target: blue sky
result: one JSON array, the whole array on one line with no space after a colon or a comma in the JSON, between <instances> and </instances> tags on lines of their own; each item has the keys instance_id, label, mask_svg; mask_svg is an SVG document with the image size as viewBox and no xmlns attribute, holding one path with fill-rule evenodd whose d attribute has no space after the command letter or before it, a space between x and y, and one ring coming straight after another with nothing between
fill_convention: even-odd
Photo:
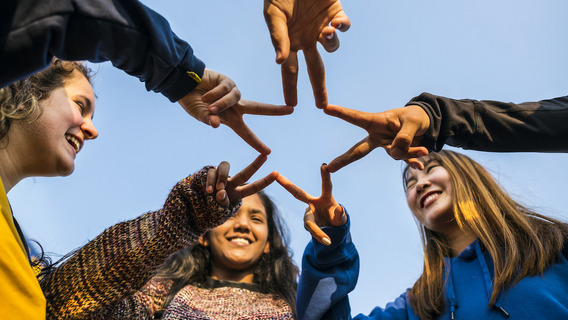
<instances>
[{"instance_id":1,"label":"blue sky","mask_svg":"<svg viewBox=\"0 0 568 320\"><path fill-rule=\"evenodd\" d=\"M352 0L341 3L352 22L351 30L340 35L341 48L331 55L320 50L326 65L328 95L330 103L374 113L402 106L413 97L425 91L454 98L488 99L515 102L533 101L566 95L568 86L568 21L565 17L568 2L560 0L524 1L380 0ZM161 95L147 92L139 81L105 63L90 66L97 71L94 90L98 96L95 122L100 134L97 140L88 142L77 157L75 174L64 178L32 178L24 180L10 192L9 197L16 216L28 236L41 242L46 250L61 255L84 244L109 226L161 207L171 188L178 180L208 164L216 165L223 160L230 162L234 174L256 158L257 153L226 127L213 129L196 121ZM353 313L368 312L376 305L383 306L413 284L423 268L421 246L415 223L406 204L400 177L402 163L392 160L380 149L332 175L335 198L346 207L351 216L353 237L361 257L361 272L358 285L351 297ZM208 68L221 72L235 80L244 99L283 104L280 72L263 18L261 1L209 1L143 1L167 18L178 35L189 42ZM302 62L298 87L298 105L292 115L284 117L246 116L245 121L272 150L268 161L253 179L276 170L310 193L320 195L319 166L345 151L367 135L365 131L324 114L315 107L305 66ZM543 212L568 221L563 187L568 179L567 154L491 153L464 151L489 169L503 186L521 202ZM275 183L266 190L276 200L289 227L294 257L299 266L303 248L310 238L301 221L305 206Z\"/></svg>"}]
</instances>

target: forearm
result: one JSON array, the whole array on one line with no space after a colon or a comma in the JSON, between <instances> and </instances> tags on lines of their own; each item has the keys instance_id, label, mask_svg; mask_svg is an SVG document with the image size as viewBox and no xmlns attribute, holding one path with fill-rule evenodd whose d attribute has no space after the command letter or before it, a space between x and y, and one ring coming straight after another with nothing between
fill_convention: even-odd
<instances>
[{"instance_id":1,"label":"forearm","mask_svg":"<svg viewBox=\"0 0 568 320\"><path fill-rule=\"evenodd\" d=\"M515 152L568 152L568 125L568 97L563 97L547 100L517 104L494 101L456 100L424 93L410 101L407 105L419 105L429 114L431 124L422 144L430 150L437 151L441 150L444 144L469 149L484 151Z\"/></svg>"},{"instance_id":2,"label":"forearm","mask_svg":"<svg viewBox=\"0 0 568 320\"><path fill-rule=\"evenodd\" d=\"M172 101L177 101L196 86L197 82L185 72L194 72L201 78L205 65L193 55L193 50L187 43L176 36L165 19L136 0L46 0L42 1L22 0L8 0L0 13L0 60L7 62L2 64L0 72L0 87L32 74L46 67L53 56L68 60L88 60L94 62L111 61L113 65L138 78L145 83L147 89L162 93Z\"/></svg>"},{"instance_id":3,"label":"forearm","mask_svg":"<svg viewBox=\"0 0 568 320\"><path fill-rule=\"evenodd\" d=\"M356 284L359 270L359 259L356 249L351 240L349 232L349 221L344 227L327 227L322 229L330 236L332 242L331 246L325 246L314 240L309 243L304 253L302 264L302 270L298 285L297 306L298 319L344 319L349 317L350 308L347 294L353 290Z\"/></svg>"},{"instance_id":4,"label":"forearm","mask_svg":"<svg viewBox=\"0 0 568 320\"><path fill-rule=\"evenodd\" d=\"M106 306L122 299L140 289L151 277L159 266L171 253L195 243L202 234L210 228L222 223L238 209L238 204L231 205L229 209L221 208L215 200L215 195L206 195L205 186L207 167L195 174L181 181L173 188L162 210L147 213L136 219L120 223L106 230L82 248L60 266L40 281L46 297L48 317L83 316L97 311Z\"/></svg>"}]
</instances>

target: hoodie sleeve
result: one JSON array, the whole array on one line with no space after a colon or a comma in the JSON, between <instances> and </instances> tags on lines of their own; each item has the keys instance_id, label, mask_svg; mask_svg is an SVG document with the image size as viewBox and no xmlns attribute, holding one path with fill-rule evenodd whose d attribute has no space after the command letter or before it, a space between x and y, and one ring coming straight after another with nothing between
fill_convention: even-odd
<instances>
[{"instance_id":1,"label":"hoodie sleeve","mask_svg":"<svg viewBox=\"0 0 568 320\"><path fill-rule=\"evenodd\" d=\"M238 210L240 203L232 203L226 210L215 201L215 194L208 195L205 190L207 171L209 167L205 167L197 173L178 182L169 195L163 208L157 211L147 213L135 219L116 224L108 229L81 248L58 267L39 280L47 301L47 319L71 318L76 319L88 318L139 290L153 275L162 262L171 254L180 249L194 244L205 231L222 223Z\"/></svg>"},{"instance_id":2,"label":"hoodie sleeve","mask_svg":"<svg viewBox=\"0 0 568 320\"><path fill-rule=\"evenodd\" d=\"M432 151L440 151L445 144L466 149L485 151L510 152L568 152L568 96L534 102L528 102L519 104L485 100L481 101L467 99L457 100L434 95L427 93L423 93L410 101L407 105L418 105L426 111L430 119L430 128L422 144Z\"/></svg>"},{"instance_id":3,"label":"hoodie sleeve","mask_svg":"<svg viewBox=\"0 0 568 320\"><path fill-rule=\"evenodd\" d=\"M109 61L116 67L139 79L145 83L146 89L161 93L174 103L194 88L203 74L205 66L194 54L190 45L175 35L166 19L136 0L8 0L3 2L0 19L0 88L14 81L24 78L47 67L54 56L67 60L87 60L93 62Z\"/></svg>"}]
</instances>

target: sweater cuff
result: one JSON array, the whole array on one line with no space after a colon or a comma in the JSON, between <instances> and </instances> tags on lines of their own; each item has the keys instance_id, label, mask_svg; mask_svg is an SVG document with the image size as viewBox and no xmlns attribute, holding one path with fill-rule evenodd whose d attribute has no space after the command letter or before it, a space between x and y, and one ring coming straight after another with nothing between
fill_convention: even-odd
<instances>
[{"instance_id":1,"label":"sweater cuff","mask_svg":"<svg viewBox=\"0 0 568 320\"><path fill-rule=\"evenodd\" d=\"M190 92L200 83L204 73L205 65L200 59L193 55L188 51L183 59L181 64L176 67L164 82L167 83L172 83L166 88L160 92L172 102L176 102Z\"/></svg>"},{"instance_id":2,"label":"sweater cuff","mask_svg":"<svg viewBox=\"0 0 568 320\"><path fill-rule=\"evenodd\" d=\"M354 249L354 245L351 238L350 229L350 218L346 210L346 214L348 219L345 225L341 226L331 226L320 228L330 237L331 245L327 246L320 243L314 238L312 238L312 244L314 249L314 253L319 265L323 267L329 264L336 264L337 261L345 259L345 257L351 256Z\"/></svg>"}]
</instances>

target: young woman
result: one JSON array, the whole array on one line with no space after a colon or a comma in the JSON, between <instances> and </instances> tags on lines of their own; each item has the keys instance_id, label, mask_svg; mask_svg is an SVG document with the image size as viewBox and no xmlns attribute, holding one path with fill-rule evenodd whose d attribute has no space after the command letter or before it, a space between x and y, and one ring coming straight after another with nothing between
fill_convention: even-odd
<instances>
[{"instance_id":1,"label":"young woman","mask_svg":"<svg viewBox=\"0 0 568 320\"><path fill-rule=\"evenodd\" d=\"M412 287L384 308L377 307L367 316L360 314L355 319L568 319L568 228L561 222L539 214L517 203L501 188L484 168L470 158L454 152L444 151L421 158L425 169L421 171L407 167L403 173L408 205L419 224L424 247L424 271ZM305 216L306 227L319 242L313 241L306 248L302 273L298 290L297 310L300 319L317 319L321 318L344 319L349 317L350 309L347 294L354 288L358 274L358 254L350 238L348 217L331 195L331 182L327 168L323 165L322 172L324 190L320 198L311 197L283 177L277 180L299 199L311 205Z\"/></svg>"},{"instance_id":2,"label":"young woman","mask_svg":"<svg viewBox=\"0 0 568 320\"><path fill-rule=\"evenodd\" d=\"M210 230L200 238L197 244L179 251L170 257L158 273L142 290L92 317L108 319L282 319L295 319L295 304L298 270L290 256L284 231L284 227L279 217L277 209L271 199L261 192L243 198L242 205L237 213L220 226Z\"/></svg>"},{"instance_id":3,"label":"young woman","mask_svg":"<svg viewBox=\"0 0 568 320\"><path fill-rule=\"evenodd\" d=\"M172 253L195 242L207 230L220 224L237 210L241 198L259 191L274 181L278 173L274 172L260 180L241 187L266 160L266 156L260 156L248 167L229 179L229 164L224 162L216 168L208 167L179 182L172 191L163 209L114 226L106 231L79 251L59 267L46 270L41 276L41 288L31 268L26 243L12 214L6 193L25 177L40 176L65 176L73 173L75 156L83 149L85 141L96 138L98 133L92 122L95 98L87 69L80 63L55 60L47 69L35 75L0 89L0 225L0 284L0 318L21 319L45 319L47 298L47 317L64 318L98 310L109 301L119 300L141 288L150 278L161 263ZM138 273L124 276L120 271L135 267ZM130 277L135 278L126 286L120 285Z\"/></svg>"}]
</instances>

